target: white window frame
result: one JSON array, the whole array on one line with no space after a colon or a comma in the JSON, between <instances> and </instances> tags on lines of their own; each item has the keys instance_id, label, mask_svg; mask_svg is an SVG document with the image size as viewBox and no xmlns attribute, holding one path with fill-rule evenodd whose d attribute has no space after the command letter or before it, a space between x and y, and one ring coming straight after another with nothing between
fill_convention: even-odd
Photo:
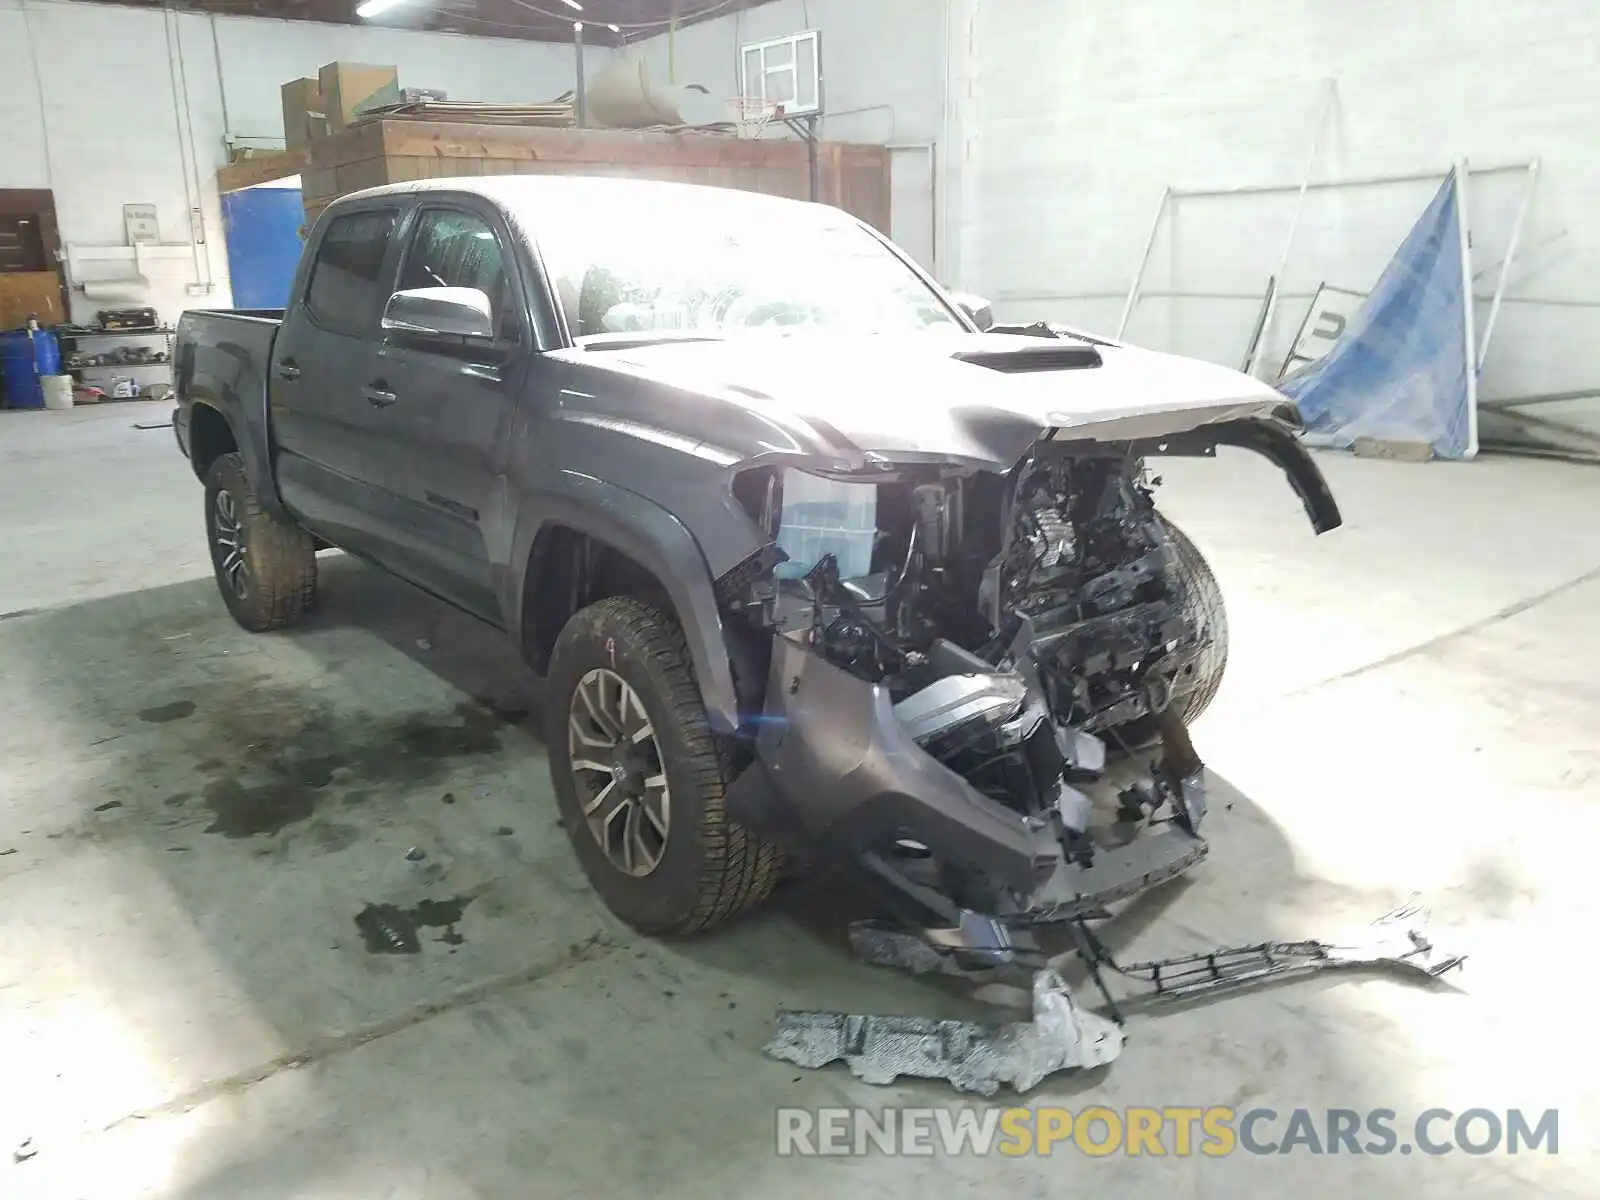
<instances>
[{"instance_id":1,"label":"white window frame","mask_svg":"<svg viewBox=\"0 0 1600 1200\"><path fill-rule=\"evenodd\" d=\"M773 99L767 82L775 76L788 75L791 81L790 93L796 97L796 101L783 104L784 115L790 117L816 114L822 111L822 71L820 41L820 30L808 30L797 34L741 45L740 50L741 95L750 98ZM798 99L800 92L797 71L800 47L809 42L816 72L814 104L802 105ZM767 60L769 51L778 48L790 48L789 62L769 66ZM752 78L750 57L757 54L759 77Z\"/></svg>"}]
</instances>

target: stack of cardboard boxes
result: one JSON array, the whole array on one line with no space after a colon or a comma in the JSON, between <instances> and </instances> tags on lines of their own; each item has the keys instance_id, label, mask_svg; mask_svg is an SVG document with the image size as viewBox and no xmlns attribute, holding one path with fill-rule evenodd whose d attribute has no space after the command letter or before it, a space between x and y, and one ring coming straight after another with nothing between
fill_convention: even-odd
<instances>
[{"instance_id":1,"label":"stack of cardboard boxes","mask_svg":"<svg viewBox=\"0 0 1600 1200\"><path fill-rule=\"evenodd\" d=\"M343 130L354 124L369 110L402 102L408 97L399 86L397 68L392 66L334 62L321 67L317 79L301 78L282 85L281 94L286 148L290 151L309 151L314 140ZM427 92L428 96L442 99L443 93Z\"/></svg>"},{"instance_id":2,"label":"stack of cardboard boxes","mask_svg":"<svg viewBox=\"0 0 1600 1200\"><path fill-rule=\"evenodd\" d=\"M598 174L705 184L800 198L812 197L845 208L887 233L889 229L889 151L881 146L820 143L814 149L799 140L739 138L720 133L697 136L691 131L574 128L570 96L543 104L445 102L442 94L400 87L396 67L331 62L313 79L292 80L281 88L287 151L273 167L278 175L251 169L218 176L224 191L298 174L308 229L335 198L375 186L438 177L536 174Z\"/></svg>"}]
</instances>

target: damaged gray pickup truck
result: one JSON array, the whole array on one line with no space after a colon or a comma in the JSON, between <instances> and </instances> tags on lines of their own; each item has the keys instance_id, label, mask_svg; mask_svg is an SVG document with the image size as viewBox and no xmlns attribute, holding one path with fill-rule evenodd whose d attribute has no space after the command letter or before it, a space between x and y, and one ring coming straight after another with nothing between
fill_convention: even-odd
<instances>
[{"instance_id":1,"label":"damaged gray pickup truck","mask_svg":"<svg viewBox=\"0 0 1600 1200\"><path fill-rule=\"evenodd\" d=\"M621 180L513 178L427 181L345 196L315 222L286 312L190 311L178 325L176 437L205 486L206 527L223 600L246 629L285 627L314 603L317 550L339 546L500 627L546 681L549 766L569 837L594 889L623 920L656 935L700 931L763 899L789 856L849 864L881 887L886 911L940 952L983 954L1038 926L1079 923L1204 858L1205 775L1187 730L1218 688L1227 648L1221 593L1199 550L1157 510L1147 457L1247 449L1280 466L1319 534L1341 524L1334 498L1298 439L1296 409L1264 384L1230 370L1043 327L996 329L982 302L950 296L878 233L836 209L738 192Z\"/></svg>"}]
</instances>

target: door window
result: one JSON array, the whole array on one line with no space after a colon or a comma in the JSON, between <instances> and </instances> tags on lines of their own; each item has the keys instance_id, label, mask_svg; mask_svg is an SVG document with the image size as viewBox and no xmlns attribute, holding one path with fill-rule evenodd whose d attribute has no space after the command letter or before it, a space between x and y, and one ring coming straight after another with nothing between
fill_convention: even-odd
<instances>
[{"instance_id":1,"label":"door window","mask_svg":"<svg viewBox=\"0 0 1600 1200\"><path fill-rule=\"evenodd\" d=\"M500 341L516 340L519 327L503 253L492 227L481 218L459 210L432 209L422 212L400 276L399 290L433 287L461 287L478 289L488 296Z\"/></svg>"},{"instance_id":2,"label":"door window","mask_svg":"<svg viewBox=\"0 0 1600 1200\"><path fill-rule=\"evenodd\" d=\"M305 301L311 319L331 332L358 337L368 335L375 328L380 299L387 299L387 291L379 285L382 268L398 217L395 210L360 211L333 218L318 247Z\"/></svg>"}]
</instances>

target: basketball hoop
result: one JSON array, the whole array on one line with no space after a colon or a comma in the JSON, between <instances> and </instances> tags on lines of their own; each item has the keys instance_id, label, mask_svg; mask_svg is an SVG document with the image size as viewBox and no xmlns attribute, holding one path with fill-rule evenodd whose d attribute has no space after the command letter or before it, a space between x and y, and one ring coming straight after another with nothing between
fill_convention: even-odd
<instances>
[{"instance_id":1,"label":"basketball hoop","mask_svg":"<svg viewBox=\"0 0 1600 1200\"><path fill-rule=\"evenodd\" d=\"M770 123L783 115L783 105L757 97L736 97L730 101L739 138L759 138Z\"/></svg>"}]
</instances>

